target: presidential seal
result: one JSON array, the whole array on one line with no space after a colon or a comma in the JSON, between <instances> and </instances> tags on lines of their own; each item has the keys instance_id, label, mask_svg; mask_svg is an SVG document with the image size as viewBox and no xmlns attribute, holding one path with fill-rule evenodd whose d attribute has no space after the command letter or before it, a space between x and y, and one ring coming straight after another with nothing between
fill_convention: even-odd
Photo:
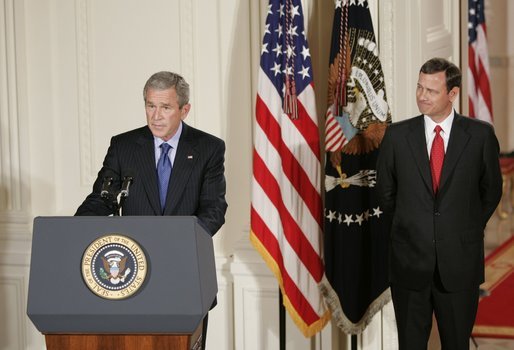
<instances>
[{"instance_id":1,"label":"presidential seal","mask_svg":"<svg viewBox=\"0 0 514 350\"><path fill-rule=\"evenodd\" d=\"M134 294L143 285L148 267L146 257L141 247L133 240L127 236L116 234L112 234L100 237L91 243L84 252L81 265L82 277L89 289L98 296L108 299L124 299Z\"/></svg>"}]
</instances>

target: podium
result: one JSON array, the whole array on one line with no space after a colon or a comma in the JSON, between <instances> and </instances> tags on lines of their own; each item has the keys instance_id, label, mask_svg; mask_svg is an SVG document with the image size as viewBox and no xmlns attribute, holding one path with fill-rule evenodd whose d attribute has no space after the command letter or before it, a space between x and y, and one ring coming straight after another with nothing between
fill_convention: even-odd
<instances>
[{"instance_id":1,"label":"podium","mask_svg":"<svg viewBox=\"0 0 514 350\"><path fill-rule=\"evenodd\" d=\"M201 348L202 321L216 297L217 287L212 237L202 228L196 217L147 216L122 216L118 217L38 217L34 220L27 314L38 330L45 335L47 346L49 350L112 349L132 350L159 349L181 350Z\"/></svg>"}]
</instances>

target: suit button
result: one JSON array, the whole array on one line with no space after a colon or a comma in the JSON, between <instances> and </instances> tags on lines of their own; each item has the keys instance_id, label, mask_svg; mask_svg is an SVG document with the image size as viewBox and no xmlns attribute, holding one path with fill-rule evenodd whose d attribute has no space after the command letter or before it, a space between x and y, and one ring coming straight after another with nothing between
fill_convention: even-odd
<instances>
[{"instance_id":1,"label":"suit button","mask_svg":"<svg viewBox=\"0 0 514 350\"><path fill-rule=\"evenodd\" d=\"M435 212L435 214L434 212L435 216L440 216L441 215L440 212Z\"/></svg>"}]
</instances>

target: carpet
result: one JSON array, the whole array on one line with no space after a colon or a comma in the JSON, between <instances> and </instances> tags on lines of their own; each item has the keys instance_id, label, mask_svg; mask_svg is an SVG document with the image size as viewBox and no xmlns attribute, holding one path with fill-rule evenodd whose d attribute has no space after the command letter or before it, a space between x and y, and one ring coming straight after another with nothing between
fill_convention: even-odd
<instances>
[{"instance_id":1,"label":"carpet","mask_svg":"<svg viewBox=\"0 0 514 350\"><path fill-rule=\"evenodd\" d=\"M503 338L514 338L514 237L513 236L485 258L485 281L481 286L487 296L482 297L479 302L478 311L472 335L476 337Z\"/></svg>"}]
</instances>

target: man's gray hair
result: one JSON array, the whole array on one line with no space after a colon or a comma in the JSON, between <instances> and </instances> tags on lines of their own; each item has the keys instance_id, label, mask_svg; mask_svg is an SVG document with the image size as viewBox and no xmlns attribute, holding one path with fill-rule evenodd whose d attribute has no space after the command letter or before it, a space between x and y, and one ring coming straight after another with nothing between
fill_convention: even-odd
<instances>
[{"instance_id":1,"label":"man's gray hair","mask_svg":"<svg viewBox=\"0 0 514 350\"><path fill-rule=\"evenodd\" d=\"M165 90L171 88L175 88L177 94L179 107L181 108L189 102L189 85L181 75L171 72L166 71L162 71L154 74L148 79L144 87L143 91L143 95L145 102L148 89Z\"/></svg>"}]
</instances>

